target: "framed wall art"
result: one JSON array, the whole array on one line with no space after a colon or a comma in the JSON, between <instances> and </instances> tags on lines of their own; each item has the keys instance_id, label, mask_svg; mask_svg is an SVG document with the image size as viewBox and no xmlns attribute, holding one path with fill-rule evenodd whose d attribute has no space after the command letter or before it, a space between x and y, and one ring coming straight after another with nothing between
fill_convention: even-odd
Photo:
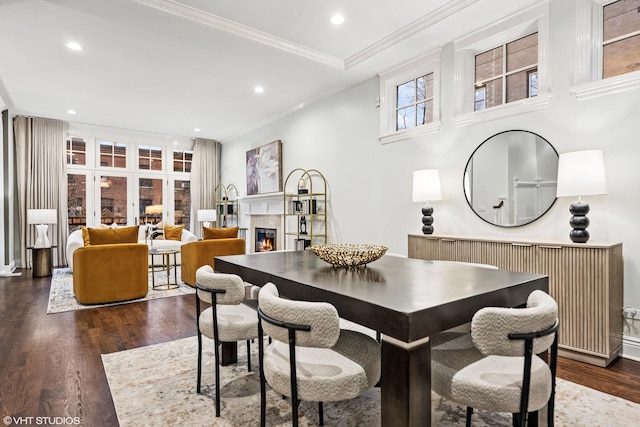
<instances>
[{"instance_id":1,"label":"framed wall art","mask_svg":"<svg viewBox=\"0 0 640 427\"><path fill-rule=\"evenodd\" d=\"M247 195L251 195L278 192L282 191L282 145L280 139L246 152L246 171Z\"/></svg>"}]
</instances>

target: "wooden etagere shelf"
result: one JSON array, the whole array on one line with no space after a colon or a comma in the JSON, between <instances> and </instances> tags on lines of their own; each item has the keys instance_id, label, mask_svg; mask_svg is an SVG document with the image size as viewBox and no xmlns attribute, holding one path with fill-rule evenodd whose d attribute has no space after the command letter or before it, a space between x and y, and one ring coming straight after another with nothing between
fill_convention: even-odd
<instances>
[{"instance_id":1,"label":"wooden etagere shelf","mask_svg":"<svg viewBox=\"0 0 640 427\"><path fill-rule=\"evenodd\" d=\"M322 173L315 169L308 170L297 168L290 172L284 183L284 233L285 249L301 250L311 245L323 244L327 243L327 189L326 180Z\"/></svg>"}]
</instances>

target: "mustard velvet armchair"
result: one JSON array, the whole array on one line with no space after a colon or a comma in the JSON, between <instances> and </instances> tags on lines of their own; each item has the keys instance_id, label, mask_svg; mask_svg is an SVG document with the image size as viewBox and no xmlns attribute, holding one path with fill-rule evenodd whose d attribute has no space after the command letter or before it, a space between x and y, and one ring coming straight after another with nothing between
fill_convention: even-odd
<instances>
[{"instance_id":1,"label":"mustard velvet armchair","mask_svg":"<svg viewBox=\"0 0 640 427\"><path fill-rule=\"evenodd\" d=\"M79 247L73 253L73 287L76 298L81 304L94 304L115 302L129 300L146 296L148 292L148 246L144 244L132 243L110 244Z\"/></svg>"},{"instance_id":2,"label":"mustard velvet armchair","mask_svg":"<svg viewBox=\"0 0 640 427\"><path fill-rule=\"evenodd\" d=\"M210 265L215 270L214 257L218 256L246 254L246 244L244 239L238 238L224 238L222 239L211 239L188 243L183 244L181 248L181 277L184 282L193 287L196 285L196 271L201 267L205 265Z\"/></svg>"}]
</instances>

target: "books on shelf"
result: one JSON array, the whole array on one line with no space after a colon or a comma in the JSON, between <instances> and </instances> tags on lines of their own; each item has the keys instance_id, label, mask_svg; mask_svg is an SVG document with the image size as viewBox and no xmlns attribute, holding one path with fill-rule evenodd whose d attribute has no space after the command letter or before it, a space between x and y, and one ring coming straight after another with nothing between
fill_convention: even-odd
<instances>
[{"instance_id":1,"label":"books on shelf","mask_svg":"<svg viewBox=\"0 0 640 427\"><path fill-rule=\"evenodd\" d=\"M299 238L300 239L295 239L295 250L303 250L310 246L311 242L309 239Z\"/></svg>"},{"instance_id":2,"label":"books on shelf","mask_svg":"<svg viewBox=\"0 0 640 427\"><path fill-rule=\"evenodd\" d=\"M302 200L291 200L289 203L289 212L296 214L317 214L318 212L317 199L304 199Z\"/></svg>"}]
</instances>

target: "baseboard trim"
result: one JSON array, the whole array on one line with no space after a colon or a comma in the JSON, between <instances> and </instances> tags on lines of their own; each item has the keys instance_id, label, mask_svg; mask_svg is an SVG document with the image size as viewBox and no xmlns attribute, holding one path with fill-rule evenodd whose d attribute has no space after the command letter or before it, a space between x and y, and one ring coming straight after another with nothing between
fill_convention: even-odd
<instances>
[{"instance_id":1,"label":"baseboard trim","mask_svg":"<svg viewBox=\"0 0 640 427\"><path fill-rule=\"evenodd\" d=\"M0 275L4 275L12 273L16 268L16 264L15 261L13 261L8 265L4 265L0 266Z\"/></svg>"},{"instance_id":2,"label":"baseboard trim","mask_svg":"<svg viewBox=\"0 0 640 427\"><path fill-rule=\"evenodd\" d=\"M621 357L632 360L640 362L640 338L631 337L623 336Z\"/></svg>"}]
</instances>

